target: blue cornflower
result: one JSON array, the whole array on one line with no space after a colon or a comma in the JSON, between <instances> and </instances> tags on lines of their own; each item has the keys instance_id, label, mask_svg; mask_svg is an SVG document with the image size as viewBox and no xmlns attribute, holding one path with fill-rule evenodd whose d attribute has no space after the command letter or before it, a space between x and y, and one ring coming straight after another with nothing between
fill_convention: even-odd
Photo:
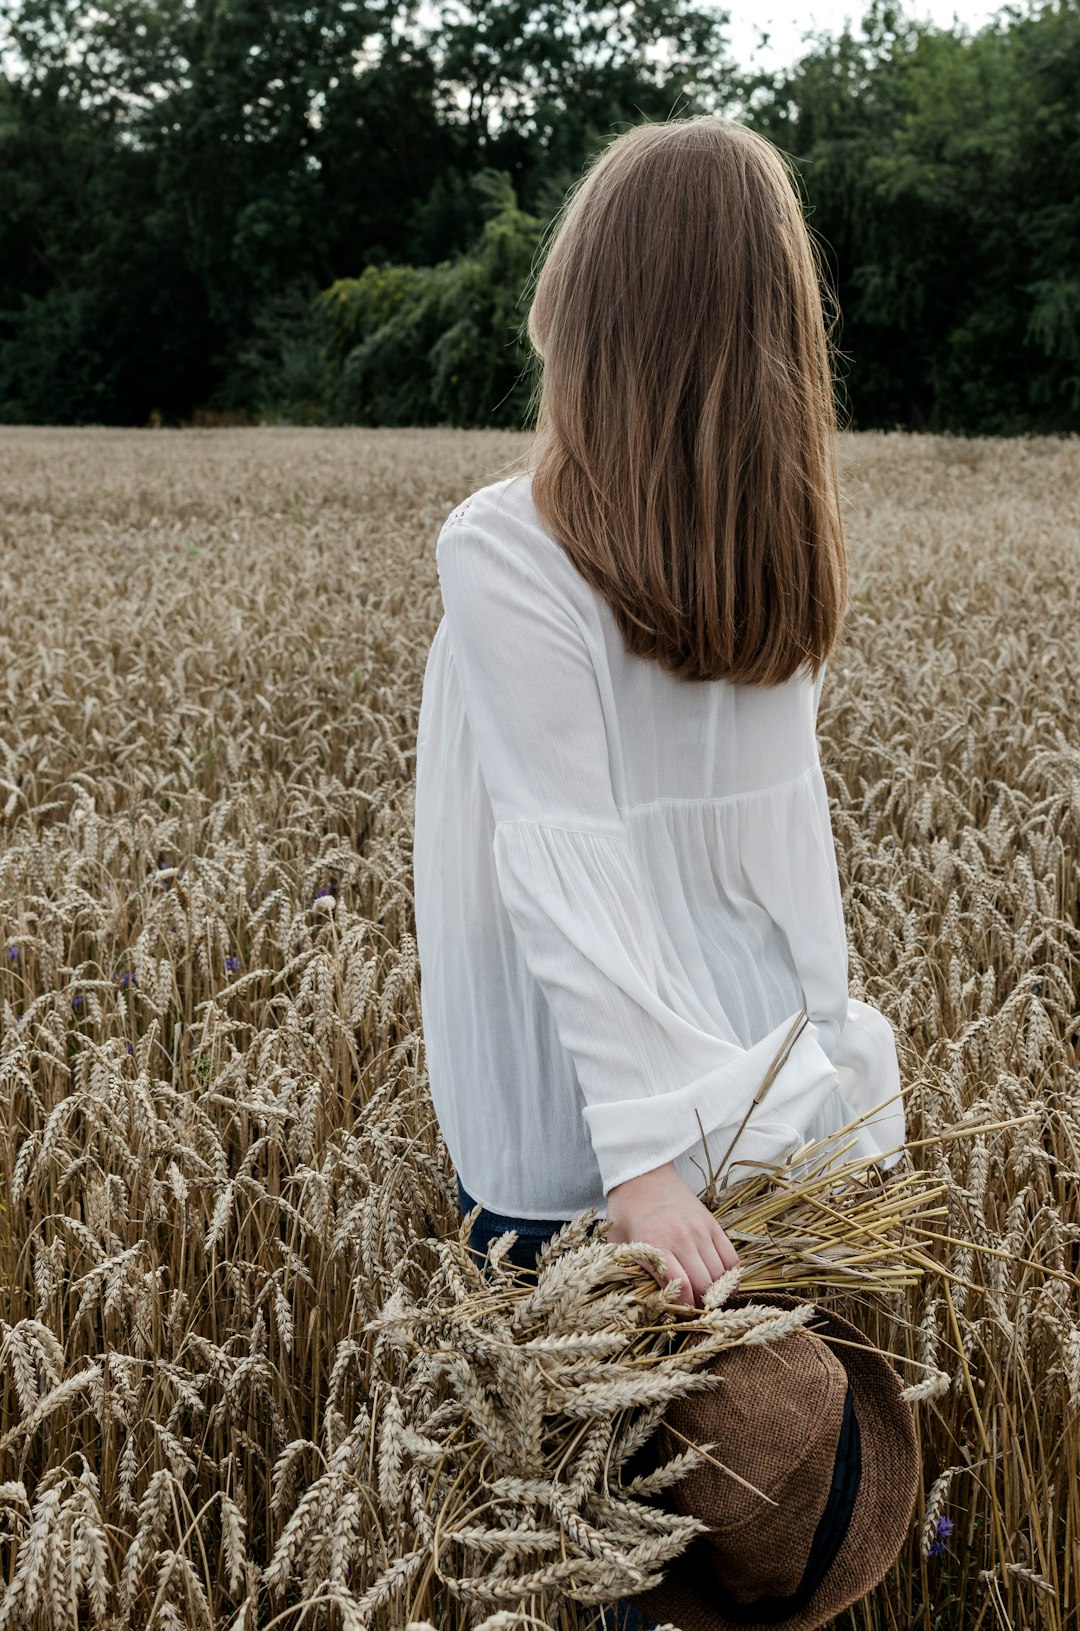
<instances>
[{"instance_id":1,"label":"blue cornflower","mask_svg":"<svg viewBox=\"0 0 1080 1631\"><path fill-rule=\"evenodd\" d=\"M14 945L10 945L7 953L9 960L15 960L19 955L19 948Z\"/></svg>"},{"instance_id":2,"label":"blue cornflower","mask_svg":"<svg viewBox=\"0 0 1080 1631\"><path fill-rule=\"evenodd\" d=\"M934 1527L934 1537L927 1549L927 1557L938 1557L945 1549L944 1539L954 1530L954 1521L946 1517L939 1517L936 1521Z\"/></svg>"},{"instance_id":3,"label":"blue cornflower","mask_svg":"<svg viewBox=\"0 0 1080 1631\"><path fill-rule=\"evenodd\" d=\"M127 1051L129 1054L133 1054L133 1046L129 1040L126 1045Z\"/></svg>"},{"instance_id":4,"label":"blue cornflower","mask_svg":"<svg viewBox=\"0 0 1080 1631\"><path fill-rule=\"evenodd\" d=\"M82 1005L83 999L82 995L75 995L72 999L72 1007L78 1007Z\"/></svg>"},{"instance_id":5,"label":"blue cornflower","mask_svg":"<svg viewBox=\"0 0 1080 1631\"><path fill-rule=\"evenodd\" d=\"M232 956L225 957L225 968L229 971L234 971L239 969L241 965L241 961L238 957Z\"/></svg>"}]
</instances>

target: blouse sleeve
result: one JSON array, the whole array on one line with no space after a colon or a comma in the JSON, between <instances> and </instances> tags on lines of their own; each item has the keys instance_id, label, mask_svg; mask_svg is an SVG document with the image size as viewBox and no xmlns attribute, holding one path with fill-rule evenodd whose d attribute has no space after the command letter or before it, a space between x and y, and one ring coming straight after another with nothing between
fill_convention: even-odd
<instances>
[{"instance_id":1,"label":"blouse sleeve","mask_svg":"<svg viewBox=\"0 0 1080 1631\"><path fill-rule=\"evenodd\" d=\"M721 1028L704 1031L688 1012L667 972L630 835L614 799L601 690L581 613L516 540L472 514L445 523L436 548L449 645L495 820L494 857L498 886L527 965L549 1002L562 1046L573 1059L586 1123L607 1194L615 1185L676 1158L705 1138L708 1160L719 1177L722 1158L798 1013L750 1048L741 1047L727 1018ZM732 1151L732 1163L781 1160L801 1144L803 1130L838 1085L837 1073L819 1041L818 1027L808 1020Z\"/></svg>"}]
</instances>

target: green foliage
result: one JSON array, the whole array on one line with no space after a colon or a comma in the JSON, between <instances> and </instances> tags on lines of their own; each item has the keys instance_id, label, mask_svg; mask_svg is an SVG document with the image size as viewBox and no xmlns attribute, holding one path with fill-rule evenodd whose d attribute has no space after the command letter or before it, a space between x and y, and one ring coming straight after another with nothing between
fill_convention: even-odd
<instances>
[{"instance_id":1,"label":"green foliage","mask_svg":"<svg viewBox=\"0 0 1080 1631\"><path fill-rule=\"evenodd\" d=\"M324 312L320 293L305 283L264 297L253 313L251 338L236 348L235 361L219 390L214 393L210 406L227 410L249 407L262 423L321 424L327 421L328 354L333 334Z\"/></svg>"},{"instance_id":2,"label":"green foliage","mask_svg":"<svg viewBox=\"0 0 1080 1631\"><path fill-rule=\"evenodd\" d=\"M859 27L813 37L799 62L781 74L735 74L726 49L727 14L700 0L545 0L435 0L430 23L402 37L397 9L372 10L359 0L95 0L0 0L0 422L139 423L222 411L313 423L518 425L528 412L530 357L520 337L535 246L572 184L610 138L629 124L715 110L746 119L791 154L838 300L838 387L844 414L853 425L1002 433L1080 429L1080 0L1044 0L1007 8L976 34L914 22L886 0L872 0Z\"/></svg>"},{"instance_id":3,"label":"green foliage","mask_svg":"<svg viewBox=\"0 0 1080 1631\"><path fill-rule=\"evenodd\" d=\"M525 314L520 301L544 223L520 209L508 177L489 171L477 181L487 200L488 218L472 250L430 268L391 265L366 268L359 278L335 282L323 297L336 336L328 348L340 371L330 392L334 416L341 422L398 425L520 426L528 401L530 354L522 333Z\"/></svg>"},{"instance_id":4,"label":"green foliage","mask_svg":"<svg viewBox=\"0 0 1080 1631\"><path fill-rule=\"evenodd\" d=\"M844 383L855 424L995 434L1080 428L1080 188L1076 160L1080 150L1080 9L1077 0L1052 0L1023 15L1010 11L974 35L914 23L874 0L858 40L849 32L821 40L790 74L746 83L752 121L796 159L816 229L827 243L841 308Z\"/></svg>"},{"instance_id":5,"label":"green foliage","mask_svg":"<svg viewBox=\"0 0 1080 1631\"><path fill-rule=\"evenodd\" d=\"M57 286L35 300L25 296L12 339L0 349L0 423L102 423L107 419L117 371L117 362L95 340L98 307L92 289Z\"/></svg>"}]
</instances>

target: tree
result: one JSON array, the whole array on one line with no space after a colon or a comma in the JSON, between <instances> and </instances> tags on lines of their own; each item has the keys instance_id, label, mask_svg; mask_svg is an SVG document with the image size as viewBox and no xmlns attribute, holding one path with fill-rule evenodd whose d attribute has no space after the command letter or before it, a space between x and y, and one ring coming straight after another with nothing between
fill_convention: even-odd
<instances>
[{"instance_id":1,"label":"tree","mask_svg":"<svg viewBox=\"0 0 1080 1631\"><path fill-rule=\"evenodd\" d=\"M1043 5L1024 17L1010 12L974 35L909 22L878 1L870 9L859 40L847 29L837 38L821 38L790 74L747 80L743 91L754 123L793 155L840 295L843 386L856 424L1005 433L1076 428L1080 414L1080 294L1076 274L1080 208L1076 161L1080 145L1080 6L1073 0Z\"/></svg>"}]
</instances>

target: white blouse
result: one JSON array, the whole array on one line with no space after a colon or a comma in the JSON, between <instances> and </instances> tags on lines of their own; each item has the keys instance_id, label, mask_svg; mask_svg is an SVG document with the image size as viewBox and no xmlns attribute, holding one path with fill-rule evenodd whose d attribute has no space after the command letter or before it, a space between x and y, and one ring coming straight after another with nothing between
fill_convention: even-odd
<instances>
[{"instance_id":1,"label":"white blouse","mask_svg":"<svg viewBox=\"0 0 1080 1631\"><path fill-rule=\"evenodd\" d=\"M604 1217L610 1188L669 1160L697 1194L713 1172L741 1178L749 1163L778 1161L866 1110L878 1112L858 1133L858 1149L876 1155L902 1145L905 1126L894 1032L878 1009L848 996L848 954L829 810L817 749L816 716L821 686L802 672L775 687L679 681L654 662L628 653L610 609L546 531L532 503L528 472L481 487L449 514L435 551L444 608L427 660L418 725L413 869L423 1031L431 1094L446 1145L466 1191L492 1211L525 1218L565 1219L590 1206ZM723 1167L719 1165L773 1059L803 1008L809 1018Z\"/></svg>"}]
</instances>

